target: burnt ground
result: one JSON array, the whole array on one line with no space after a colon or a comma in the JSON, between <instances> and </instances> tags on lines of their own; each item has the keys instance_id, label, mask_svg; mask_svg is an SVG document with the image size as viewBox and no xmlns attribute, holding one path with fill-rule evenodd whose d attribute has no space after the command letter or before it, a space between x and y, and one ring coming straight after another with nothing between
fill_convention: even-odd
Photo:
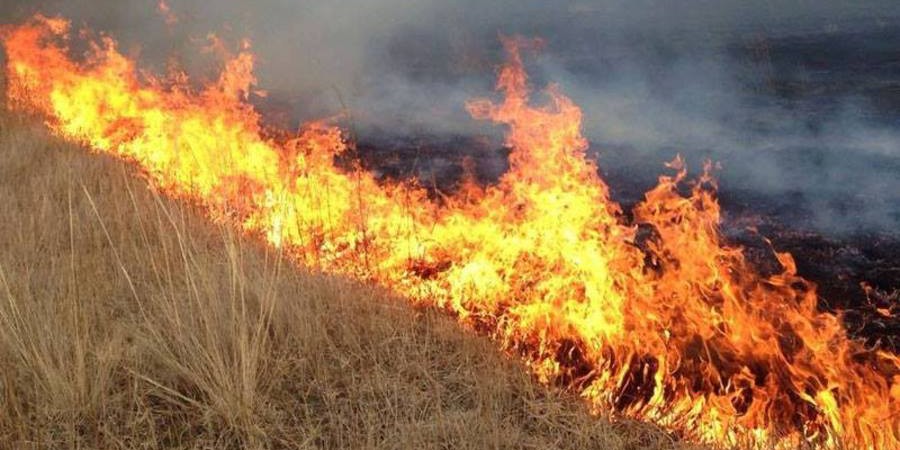
<instances>
[{"instance_id":1,"label":"burnt ground","mask_svg":"<svg viewBox=\"0 0 900 450\"><path fill-rule=\"evenodd\" d=\"M818 229L805 220L806 212L798 209L791 193L765 194L739 189L729 191L725 185L720 187L719 197L723 210L723 233L731 243L744 247L746 255L764 273L771 273L779 269L772 251L790 252L795 258L800 276L817 283L821 310L841 313L849 332L869 344L900 353L900 234L887 231L832 232ZM416 179L431 191L452 192L468 165L481 183L494 183L507 168L508 149L493 145L486 139L453 137L439 139L415 138L393 139L389 142L362 142L357 145L356 155L365 167L383 179ZM613 161L612 168L601 171L615 198L628 211L654 183L663 170L659 165L645 164L639 168Z\"/></svg>"}]
</instances>

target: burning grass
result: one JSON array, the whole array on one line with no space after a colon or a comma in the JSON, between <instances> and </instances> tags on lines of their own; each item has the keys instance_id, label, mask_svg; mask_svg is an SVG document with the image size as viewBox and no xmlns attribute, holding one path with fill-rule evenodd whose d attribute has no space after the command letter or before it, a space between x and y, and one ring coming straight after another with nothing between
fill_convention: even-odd
<instances>
[{"instance_id":1,"label":"burning grass","mask_svg":"<svg viewBox=\"0 0 900 450\"><path fill-rule=\"evenodd\" d=\"M501 355L487 340L470 336L442 314L411 308L380 290L341 279L302 272L268 248L213 225L190 207L161 197L132 175L132 167L109 158L93 156L52 136L36 121L14 117L2 110L0 120L0 356L0 448L561 448L658 449L683 448L653 427L632 422L613 424L589 415L582 403L539 386L522 366Z\"/></svg>"},{"instance_id":2,"label":"burning grass","mask_svg":"<svg viewBox=\"0 0 900 450\"><path fill-rule=\"evenodd\" d=\"M535 102L522 59L542 43L521 38L502 39L508 60L498 71L499 100L476 98L465 105L474 118L494 122L506 128L510 168L494 185L481 186L469 179L456 193L434 200L416 183L379 181L358 166L340 167L335 162L350 149L340 128L322 121L305 125L295 137L275 140L260 130L260 115L246 100L254 92L253 55L246 42L224 60L220 77L197 90L180 75L167 82L139 72L134 61L117 51L114 40L103 36L84 57L72 58L68 21L38 16L5 34L10 103L20 110L39 112L58 135L138 164L154 186L169 197L189 200L208 217L262 238L296 264L377 284L420 304L438 306L469 327L492 337L502 349L521 356L540 381L576 391L597 410L654 422L697 441L721 445L747 444L760 448L824 447L896 448L900 438L896 421L900 400L900 357L886 350L869 348L848 335L838 315L820 311L816 285L798 275L792 255L773 251L777 268L766 274L749 263L743 249L722 239L719 203L709 165L694 182L679 158L627 216L613 199L594 162L587 157L580 107L556 85L542 90L545 102ZM268 370L252 350L273 345L269 322L289 314L276 310L265 285L254 308L247 305L240 247L227 238L223 260L231 262L226 304L208 303L223 287L190 274L183 282L169 275L172 266L146 262L162 285L186 292L199 313L182 313L179 306L141 300L143 291L127 276L132 297L146 316L149 302L164 309L160 316L175 320L152 325L150 348L161 349L166 360L189 359L191 364L173 367L176 373L202 374L192 382L226 415L229 427L246 431L255 411L236 412L221 405L255 405L256 374ZM189 273L195 261L178 231L172 247ZM214 349L212 357L194 358L187 349L199 341ZM211 324L220 313L236 325L223 331ZM200 336L183 342L167 336L183 329ZM220 374L239 367L240 377L222 385ZM144 223L130 232L137 237L146 235ZM223 388L235 395L221 399Z\"/></svg>"}]
</instances>

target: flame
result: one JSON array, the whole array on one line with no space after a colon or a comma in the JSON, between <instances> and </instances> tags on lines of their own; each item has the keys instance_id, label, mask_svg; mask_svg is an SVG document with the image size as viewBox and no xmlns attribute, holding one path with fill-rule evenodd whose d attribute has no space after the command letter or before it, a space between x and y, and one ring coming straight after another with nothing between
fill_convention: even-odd
<instances>
[{"instance_id":1,"label":"flame","mask_svg":"<svg viewBox=\"0 0 900 450\"><path fill-rule=\"evenodd\" d=\"M413 182L383 184L358 167L339 168L334 157L349 149L341 130L324 122L307 124L290 140L269 139L261 132L258 113L246 102L256 82L249 44L227 59L220 78L197 92L181 79L168 83L137 74L135 63L122 55L109 37L95 43L84 61L69 59L67 45L68 21L39 16L6 32L8 94L11 105L44 114L51 128L66 138L137 163L155 186L171 195L198 203L216 220L226 220L267 239L309 267L379 283L421 304L439 306L455 314L463 324L492 336L505 350L523 357L540 380L576 391L600 412L649 420L698 442L756 448L834 447L900 449L900 358L884 351L868 349L848 338L838 316L817 311L816 286L798 276L790 254L777 254L784 271L768 277L758 274L739 249L724 242L718 230L720 214L709 166L691 183L681 158L670 163L675 175L662 176L627 220L585 152L589 144L581 133L581 110L553 84L544 91L549 102L534 106L521 55L541 44L537 40L503 39L509 59L499 72L497 87L503 100L475 99L466 105L472 116L504 125L511 153L509 171L494 185L483 187L469 181L457 193L435 201Z\"/></svg>"},{"instance_id":2,"label":"flame","mask_svg":"<svg viewBox=\"0 0 900 450\"><path fill-rule=\"evenodd\" d=\"M157 10L163 18L167 26L173 26L178 23L179 20L177 15L172 11L171 7L166 0L159 0L157 4Z\"/></svg>"}]
</instances>

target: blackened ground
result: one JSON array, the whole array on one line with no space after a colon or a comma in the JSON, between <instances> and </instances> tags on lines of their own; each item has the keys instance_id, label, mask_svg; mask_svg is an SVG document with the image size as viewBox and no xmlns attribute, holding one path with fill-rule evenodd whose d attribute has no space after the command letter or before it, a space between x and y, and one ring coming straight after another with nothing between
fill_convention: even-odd
<instances>
[{"instance_id":1,"label":"blackened ground","mask_svg":"<svg viewBox=\"0 0 900 450\"><path fill-rule=\"evenodd\" d=\"M722 231L731 244L742 246L751 262L765 275L781 270L773 251L789 252L794 256L800 275L817 283L821 310L841 313L851 335L865 340L868 344L900 353L900 232L866 232L831 234L817 230L806 220L809 213L794 206L791 194L763 194L746 190L729 190L723 185L718 194L723 210ZM440 139L417 139L363 142L358 144L353 158L358 158L363 166L385 181L415 179L433 194L453 192L467 170L482 184L494 183L508 168L507 158L509 150L492 144L486 139L453 137ZM613 197L628 211L656 181L656 177L666 169L657 167L642 167L613 164L617 168L603 171L602 175L610 186Z\"/></svg>"}]
</instances>

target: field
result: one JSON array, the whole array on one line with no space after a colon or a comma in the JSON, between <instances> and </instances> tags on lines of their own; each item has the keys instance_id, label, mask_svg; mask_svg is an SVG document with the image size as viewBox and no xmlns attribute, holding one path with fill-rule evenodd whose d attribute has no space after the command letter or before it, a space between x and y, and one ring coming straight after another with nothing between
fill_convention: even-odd
<instances>
[{"instance_id":1,"label":"field","mask_svg":"<svg viewBox=\"0 0 900 450\"><path fill-rule=\"evenodd\" d=\"M573 395L540 386L516 360L498 352L490 342L464 330L439 311L415 309L386 292L346 280L305 272L256 240L233 233L227 225L212 225L189 205L173 202L153 192L130 166L52 137L39 121L2 110L0 114L0 356L0 448L554 448L657 449L686 447L649 425L595 418Z\"/></svg>"}]
</instances>

